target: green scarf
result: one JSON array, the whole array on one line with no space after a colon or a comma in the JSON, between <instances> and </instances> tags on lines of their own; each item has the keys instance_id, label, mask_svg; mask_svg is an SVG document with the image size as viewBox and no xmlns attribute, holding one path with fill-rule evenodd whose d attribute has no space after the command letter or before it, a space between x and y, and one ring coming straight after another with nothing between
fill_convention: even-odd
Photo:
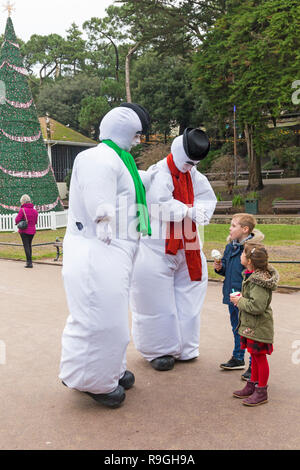
<instances>
[{"instance_id":1,"label":"green scarf","mask_svg":"<svg viewBox=\"0 0 300 470\"><path fill-rule=\"evenodd\" d=\"M102 143L104 143L114 150L119 156L127 168L132 177L134 184L136 192L136 202L138 205L137 217L139 220L139 224L137 227L137 231L142 233L143 235L147 235L151 236L152 233L150 223L149 215L146 200L146 194L145 189L137 169L134 159L130 153L122 149L116 144L110 140L103 140Z\"/></svg>"}]
</instances>

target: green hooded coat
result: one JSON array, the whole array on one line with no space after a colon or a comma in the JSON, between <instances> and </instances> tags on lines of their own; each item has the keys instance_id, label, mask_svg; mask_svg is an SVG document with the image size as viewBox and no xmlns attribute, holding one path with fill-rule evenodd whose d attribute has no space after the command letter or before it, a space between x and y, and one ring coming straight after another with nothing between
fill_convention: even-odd
<instances>
[{"instance_id":1,"label":"green hooded coat","mask_svg":"<svg viewBox=\"0 0 300 470\"><path fill-rule=\"evenodd\" d=\"M248 278L243 281L242 288L242 298L238 301L239 319L238 333L242 336L259 342L268 343L273 343L274 337L273 312L271 307L272 293L277 287L279 279L279 274L270 264L266 272L254 271Z\"/></svg>"}]
</instances>

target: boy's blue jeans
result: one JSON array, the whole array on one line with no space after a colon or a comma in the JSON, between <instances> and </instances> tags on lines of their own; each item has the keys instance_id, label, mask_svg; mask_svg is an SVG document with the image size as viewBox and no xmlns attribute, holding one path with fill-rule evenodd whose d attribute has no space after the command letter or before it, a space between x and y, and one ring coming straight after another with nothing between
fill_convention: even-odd
<instances>
[{"instance_id":1,"label":"boy's blue jeans","mask_svg":"<svg viewBox=\"0 0 300 470\"><path fill-rule=\"evenodd\" d=\"M233 333L234 337L234 346L233 355L236 359L240 360L244 360L245 352L245 350L241 349L240 344L240 336L237 329L238 325L239 316L239 312L237 307L233 304L231 302L228 306L230 315L230 319Z\"/></svg>"}]
</instances>

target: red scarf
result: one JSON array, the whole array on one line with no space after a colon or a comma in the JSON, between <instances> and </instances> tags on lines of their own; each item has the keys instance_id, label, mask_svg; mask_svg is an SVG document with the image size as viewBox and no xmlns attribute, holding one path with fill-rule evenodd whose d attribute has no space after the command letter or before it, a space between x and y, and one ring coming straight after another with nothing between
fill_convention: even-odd
<instances>
[{"instance_id":1,"label":"red scarf","mask_svg":"<svg viewBox=\"0 0 300 470\"><path fill-rule=\"evenodd\" d=\"M202 263L200 249L199 239L197 235L197 225L193 222L184 224L184 220L180 222L170 222L169 227L169 238L166 239L166 254L176 255L179 249L184 249L187 264L191 281L202 281ZM194 194L192 181L190 172L183 173L178 170L174 163L172 154L169 154L167 158L167 162L173 181L174 188L173 195L174 199L178 200L191 207L194 205ZM188 233L187 227L192 230ZM179 235L175 238L175 234Z\"/></svg>"}]
</instances>

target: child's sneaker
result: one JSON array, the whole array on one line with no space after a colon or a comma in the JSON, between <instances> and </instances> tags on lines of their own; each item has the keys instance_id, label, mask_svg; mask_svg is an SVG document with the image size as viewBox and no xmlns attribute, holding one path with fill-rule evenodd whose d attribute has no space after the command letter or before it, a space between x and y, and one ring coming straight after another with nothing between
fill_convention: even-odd
<instances>
[{"instance_id":1,"label":"child's sneaker","mask_svg":"<svg viewBox=\"0 0 300 470\"><path fill-rule=\"evenodd\" d=\"M249 366L247 370L244 374L241 375L241 379L245 381L247 381L251 379L251 366Z\"/></svg>"},{"instance_id":2,"label":"child's sneaker","mask_svg":"<svg viewBox=\"0 0 300 470\"><path fill-rule=\"evenodd\" d=\"M234 370L243 369L245 368L245 364L244 360L239 360L232 356L232 358L226 363L220 364L220 366L222 369L229 370Z\"/></svg>"}]
</instances>

